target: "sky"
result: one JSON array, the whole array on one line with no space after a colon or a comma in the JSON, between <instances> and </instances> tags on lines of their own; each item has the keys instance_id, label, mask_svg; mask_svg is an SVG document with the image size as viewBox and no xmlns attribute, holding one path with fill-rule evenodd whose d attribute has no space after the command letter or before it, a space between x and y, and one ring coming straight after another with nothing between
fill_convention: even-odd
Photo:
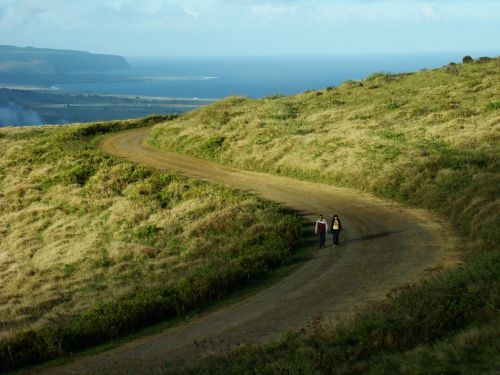
<instances>
[{"instance_id":1,"label":"sky","mask_svg":"<svg viewBox=\"0 0 500 375\"><path fill-rule=\"evenodd\" d=\"M99 53L108 53L130 56L243 55L313 55L367 53L392 53L461 51L473 53L477 51L500 51L500 0L473 1L469 0L402 0L146 0L0 0L0 44L84 50Z\"/></svg>"}]
</instances>

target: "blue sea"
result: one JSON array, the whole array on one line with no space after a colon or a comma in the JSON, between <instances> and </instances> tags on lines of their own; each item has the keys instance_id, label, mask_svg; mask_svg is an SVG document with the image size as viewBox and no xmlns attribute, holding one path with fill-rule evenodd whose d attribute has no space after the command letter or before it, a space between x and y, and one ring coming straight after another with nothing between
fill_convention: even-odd
<instances>
[{"instance_id":1,"label":"blue sea","mask_svg":"<svg viewBox=\"0 0 500 375\"><path fill-rule=\"evenodd\" d=\"M214 57L126 58L132 69L116 73L132 78L119 82L73 84L57 84L56 88L70 91L127 95L185 98L220 98L232 95L239 95L257 98L275 94L289 95L311 89L318 89L333 85L337 85L344 81L360 79L375 72L384 72L397 73L436 68L452 62L460 62L465 52L448 52L443 53L373 54L317 56L301 57L297 56L261 57ZM488 51L473 57L488 55Z\"/></svg>"},{"instance_id":2,"label":"blue sea","mask_svg":"<svg viewBox=\"0 0 500 375\"><path fill-rule=\"evenodd\" d=\"M347 80L358 80L376 72L398 73L437 68L452 62L461 62L466 52L448 52L444 53L371 54L316 56L191 57L149 58L127 57L131 69L101 73L76 73L54 78L50 83L52 88L39 93L39 97L30 101L25 99L30 95L3 91L3 100L0 96L0 127L14 125L60 124L135 118L153 114L182 113L210 103L214 100L233 95L257 98L278 94L286 95L338 85ZM484 56L497 56L499 52L486 52L471 54L473 58ZM128 96L118 99L114 96ZM152 100L147 97L162 98ZM58 78L65 82L57 82Z\"/></svg>"}]
</instances>

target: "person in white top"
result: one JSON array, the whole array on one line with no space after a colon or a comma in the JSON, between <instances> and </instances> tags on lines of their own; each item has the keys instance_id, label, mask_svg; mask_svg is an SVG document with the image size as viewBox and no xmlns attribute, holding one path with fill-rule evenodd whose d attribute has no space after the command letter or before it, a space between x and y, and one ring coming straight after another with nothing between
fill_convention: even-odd
<instances>
[{"instance_id":1,"label":"person in white top","mask_svg":"<svg viewBox=\"0 0 500 375\"><path fill-rule=\"evenodd\" d=\"M320 249L324 247L325 245L326 235L328 231L328 224L325 219L324 219L322 214L320 214L318 220L316 221L315 228L315 234L318 236L319 246Z\"/></svg>"}]
</instances>

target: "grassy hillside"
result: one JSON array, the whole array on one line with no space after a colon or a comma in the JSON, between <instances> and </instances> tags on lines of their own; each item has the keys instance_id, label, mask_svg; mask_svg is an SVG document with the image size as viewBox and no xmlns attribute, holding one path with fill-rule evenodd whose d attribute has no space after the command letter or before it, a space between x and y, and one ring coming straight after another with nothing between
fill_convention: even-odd
<instances>
[{"instance_id":1,"label":"grassy hillside","mask_svg":"<svg viewBox=\"0 0 500 375\"><path fill-rule=\"evenodd\" d=\"M500 230L500 131L500 59L447 66L436 70L397 75L377 73L362 81L350 81L338 86L287 97L275 96L257 100L234 97L185 115L170 123L156 125L149 142L161 148L189 154L235 166L364 190L386 198L433 210L453 223L463 237L464 263L462 267L444 272L434 278L390 296L386 302L366 308L351 320L335 327L315 323L303 332L289 335L279 342L269 345L247 347L227 355L220 355L166 371L176 373L254 373L263 374L286 373L387 374L493 373L500 369L500 345L497 333L500 314Z\"/></svg>"},{"instance_id":2,"label":"grassy hillside","mask_svg":"<svg viewBox=\"0 0 500 375\"><path fill-rule=\"evenodd\" d=\"M289 97L276 96L258 100L235 97L192 112L171 123L156 126L149 141L156 146L240 167L357 188L388 198L436 210L458 224L467 236L481 243L500 244L499 218L500 204L498 200L500 140L500 98L499 93L500 59L489 62L447 66L438 70L396 75L377 73L363 81L347 82L340 86Z\"/></svg>"},{"instance_id":3,"label":"grassy hillside","mask_svg":"<svg viewBox=\"0 0 500 375\"><path fill-rule=\"evenodd\" d=\"M158 117L134 121L58 127L13 128L0 130L0 371L17 367L77 350L132 331L142 326L177 316L231 291L289 260L291 247L301 226L297 218L282 211L278 206L231 189L154 170L110 157L97 150L95 137L104 133L155 123Z\"/></svg>"}]
</instances>

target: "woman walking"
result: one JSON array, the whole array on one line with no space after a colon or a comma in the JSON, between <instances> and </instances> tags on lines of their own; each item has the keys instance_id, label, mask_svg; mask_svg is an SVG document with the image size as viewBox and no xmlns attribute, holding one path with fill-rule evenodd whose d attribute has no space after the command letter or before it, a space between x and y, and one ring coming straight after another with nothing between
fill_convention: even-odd
<instances>
[{"instance_id":1,"label":"woman walking","mask_svg":"<svg viewBox=\"0 0 500 375\"><path fill-rule=\"evenodd\" d=\"M338 215L336 213L333 217L331 226L331 230L333 237L333 246L335 247L338 245L340 232L342 229L342 225Z\"/></svg>"}]
</instances>

